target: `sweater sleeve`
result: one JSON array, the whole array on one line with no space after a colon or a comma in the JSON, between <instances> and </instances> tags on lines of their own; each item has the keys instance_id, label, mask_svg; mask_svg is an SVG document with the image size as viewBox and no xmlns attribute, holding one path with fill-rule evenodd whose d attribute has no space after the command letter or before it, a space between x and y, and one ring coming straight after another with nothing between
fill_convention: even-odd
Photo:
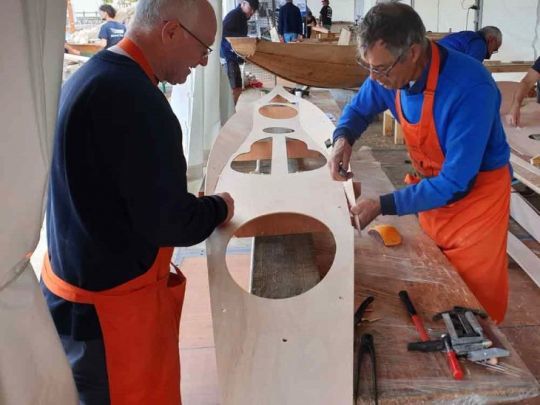
<instances>
[{"instance_id":1,"label":"sweater sleeve","mask_svg":"<svg viewBox=\"0 0 540 405\"><path fill-rule=\"evenodd\" d=\"M390 108L395 117L395 102L394 104L395 91L389 90L374 81L369 77L362 85L358 92L349 104L346 105L340 118L333 135L334 141L341 137L346 138L351 145L357 140L370 124L375 116L389 108Z\"/></svg>"},{"instance_id":2,"label":"sweater sleeve","mask_svg":"<svg viewBox=\"0 0 540 405\"><path fill-rule=\"evenodd\" d=\"M441 207L461 199L467 195L473 187L480 168L490 134L494 115L498 115L498 106L500 102L500 95L495 87L485 83L467 89L448 112L445 142L442 149L445 153L445 159L440 173L436 176L422 180L417 184L398 190L393 193L397 215L403 215L415 213Z\"/></svg>"},{"instance_id":3,"label":"sweater sleeve","mask_svg":"<svg viewBox=\"0 0 540 405\"><path fill-rule=\"evenodd\" d=\"M103 139L100 145L112 172L116 177L116 183L126 211L126 215L134 231L156 246L188 246L196 244L206 239L225 218L227 214L227 206L220 197L212 196L198 198L188 192L186 172L187 168L182 149L182 136L180 126L163 95L157 94L159 90L153 89L143 97L126 97L125 101L133 113L130 121L113 112L106 117L100 117L105 126L104 131L109 139Z\"/></svg>"}]
</instances>

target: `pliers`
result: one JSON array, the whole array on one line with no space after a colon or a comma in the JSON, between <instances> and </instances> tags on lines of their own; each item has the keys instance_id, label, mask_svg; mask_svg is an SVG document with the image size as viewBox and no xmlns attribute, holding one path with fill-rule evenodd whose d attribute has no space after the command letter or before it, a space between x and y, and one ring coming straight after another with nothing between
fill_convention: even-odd
<instances>
[{"instance_id":1,"label":"pliers","mask_svg":"<svg viewBox=\"0 0 540 405\"><path fill-rule=\"evenodd\" d=\"M377 381L376 364L376 358L373 337L371 334L361 334L359 346L357 349L357 355L356 374L354 390L354 400L356 404L358 398L360 379L360 374L361 366L365 353L369 356L371 367L372 394L374 402L377 405L378 403ZM369 305L375 298L369 295L362 303L354 315L354 326L356 327L361 323L365 311Z\"/></svg>"}]
</instances>

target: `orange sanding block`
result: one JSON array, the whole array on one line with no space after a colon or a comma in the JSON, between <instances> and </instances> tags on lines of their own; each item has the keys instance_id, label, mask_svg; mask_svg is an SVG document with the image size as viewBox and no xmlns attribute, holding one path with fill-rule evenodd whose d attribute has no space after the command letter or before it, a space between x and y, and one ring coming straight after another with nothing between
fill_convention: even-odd
<instances>
[{"instance_id":1,"label":"orange sanding block","mask_svg":"<svg viewBox=\"0 0 540 405\"><path fill-rule=\"evenodd\" d=\"M378 235L382 240L385 246L396 246L401 244L402 240L401 236L397 229L393 225L381 224L373 227L369 229L368 234L373 235Z\"/></svg>"}]
</instances>

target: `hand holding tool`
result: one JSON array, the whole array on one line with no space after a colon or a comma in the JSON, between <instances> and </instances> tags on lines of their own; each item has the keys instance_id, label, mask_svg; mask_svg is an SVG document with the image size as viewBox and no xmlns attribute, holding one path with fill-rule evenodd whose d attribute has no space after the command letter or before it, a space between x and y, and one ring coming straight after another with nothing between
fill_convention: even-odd
<instances>
[{"instance_id":1,"label":"hand holding tool","mask_svg":"<svg viewBox=\"0 0 540 405\"><path fill-rule=\"evenodd\" d=\"M409 314L419 334L422 341L426 341L430 340L429 336L426 331L422 319L418 315L408 295L407 291L403 290L399 292L400 299L406 307Z\"/></svg>"}]
</instances>

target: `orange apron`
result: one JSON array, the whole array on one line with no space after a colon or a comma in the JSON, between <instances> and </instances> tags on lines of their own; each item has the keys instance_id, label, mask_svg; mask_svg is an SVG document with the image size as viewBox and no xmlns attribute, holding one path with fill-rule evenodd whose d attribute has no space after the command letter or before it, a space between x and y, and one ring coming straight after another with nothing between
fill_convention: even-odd
<instances>
[{"instance_id":1,"label":"orange apron","mask_svg":"<svg viewBox=\"0 0 540 405\"><path fill-rule=\"evenodd\" d=\"M94 305L100 322L104 344L111 405L144 404L175 405L181 404L180 388L179 325L186 284L186 280L176 266L176 274L170 273L170 263L173 251L172 247L160 248L155 260L147 272L129 281L114 288L98 292L85 290L69 284L57 276L51 267L48 254L46 254L42 274L43 282L51 292L70 302ZM135 61L140 63L141 52Z\"/></svg>"},{"instance_id":2,"label":"orange apron","mask_svg":"<svg viewBox=\"0 0 540 405\"><path fill-rule=\"evenodd\" d=\"M511 178L509 166L505 166L498 169L479 172L472 190L463 198L446 206L419 213L419 221L423 230L435 241L494 321L500 323L503 319L507 308L508 290L507 256L506 252L509 212ZM420 119L417 124L411 124L405 118L402 112L399 89L396 94L396 108L397 112L413 167L420 177L438 176L445 159L439 143L433 116L434 97L438 79L440 60L438 47L431 42L432 56Z\"/></svg>"}]
</instances>

